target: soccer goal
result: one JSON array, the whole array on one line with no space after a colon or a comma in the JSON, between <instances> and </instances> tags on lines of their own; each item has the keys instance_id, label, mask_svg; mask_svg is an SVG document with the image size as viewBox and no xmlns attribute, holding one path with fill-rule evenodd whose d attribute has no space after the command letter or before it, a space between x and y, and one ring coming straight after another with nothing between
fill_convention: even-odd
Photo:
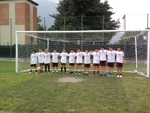
<instances>
[{"instance_id":1,"label":"soccer goal","mask_svg":"<svg viewBox=\"0 0 150 113\"><path fill-rule=\"evenodd\" d=\"M120 46L125 55L125 62L123 70L123 72L136 73L143 76L148 77L149 77L149 73L150 49L150 31L148 30L90 30L88 31L16 31L16 73L21 72L25 72L30 70L30 55L34 49L38 52L38 49L41 48L44 52L46 48L47 50L48 48L51 53L53 49L57 49L58 52L62 52L62 50L64 47L69 54L71 48L72 48L76 51L79 47L84 52L86 48L90 50L94 50L97 46L100 50L101 45L104 45L107 50L109 49L109 46L112 46L114 50L117 50L117 47ZM116 71L116 68L113 69ZM92 71L92 66L91 69Z\"/></svg>"}]
</instances>

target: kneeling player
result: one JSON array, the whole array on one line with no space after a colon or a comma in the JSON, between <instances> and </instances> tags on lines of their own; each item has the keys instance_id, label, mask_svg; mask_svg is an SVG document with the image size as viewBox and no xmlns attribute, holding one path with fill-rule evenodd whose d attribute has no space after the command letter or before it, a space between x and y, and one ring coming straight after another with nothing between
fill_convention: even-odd
<instances>
[{"instance_id":1,"label":"kneeling player","mask_svg":"<svg viewBox=\"0 0 150 113\"><path fill-rule=\"evenodd\" d=\"M93 76L95 76L95 71L97 67L97 74L99 77L99 59L100 55L98 51L98 48L95 48L95 52L92 53L93 57Z\"/></svg>"},{"instance_id":2,"label":"kneeling player","mask_svg":"<svg viewBox=\"0 0 150 113\"><path fill-rule=\"evenodd\" d=\"M30 73L32 73L32 67L35 67L35 71L37 75L37 58L36 51L34 50L30 57L30 64L31 68Z\"/></svg>"},{"instance_id":3,"label":"kneeling player","mask_svg":"<svg viewBox=\"0 0 150 113\"><path fill-rule=\"evenodd\" d=\"M113 77L113 70L115 61L115 57L116 51L113 51L113 49L111 45L109 48L109 51L107 51L108 61L107 59L108 70L109 74L108 77L111 77L109 76Z\"/></svg>"},{"instance_id":4,"label":"kneeling player","mask_svg":"<svg viewBox=\"0 0 150 113\"><path fill-rule=\"evenodd\" d=\"M91 52L88 51L90 50L86 49L83 55L84 57L84 74L82 75L87 75L88 76L89 69L91 62L90 58Z\"/></svg>"},{"instance_id":5,"label":"kneeling player","mask_svg":"<svg viewBox=\"0 0 150 113\"><path fill-rule=\"evenodd\" d=\"M122 77L122 68L125 61L124 52L120 50L122 49L119 47L118 46L116 53L117 58L116 61L117 73L117 77L123 78Z\"/></svg>"},{"instance_id":6,"label":"kneeling player","mask_svg":"<svg viewBox=\"0 0 150 113\"><path fill-rule=\"evenodd\" d=\"M73 74L75 62L75 57L76 55L73 49L70 49L70 54L68 55L69 57L69 62L70 70L70 74Z\"/></svg>"},{"instance_id":7,"label":"kneeling player","mask_svg":"<svg viewBox=\"0 0 150 113\"><path fill-rule=\"evenodd\" d=\"M61 58L61 70L60 74L62 74L63 70L64 67L65 74L67 74L66 70L66 66L68 53L66 53L66 49L63 49L63 52L60 54Z\"/></svg>"},{"instance_id":8,"label":"kneeling player","mask_svg":"<svg viewBox=\"0 0 150 113\"><path fill-rule=\"evenodd\" d=\"M45 52L44 56L45 56L44 60L45 70L45 75L47 72L47 67L48 69L48 74L50 74L50 52L49 54L48 49L46 49Z\"/></svg>"},{"instance_id":9,"label":"kneeling player","mask_svg":"<svg viewBox=\"0 0 150 113\"><path fill-rule=\"evenodd\" d=\"M61 54L56 52L58 51L55 49L54 48L52 55L51 53L52 57L52 62L53 72L52 72L54 75L54 69L56 66L56 72L58 75L58 56Z\"/></svg>"}]
</instances>

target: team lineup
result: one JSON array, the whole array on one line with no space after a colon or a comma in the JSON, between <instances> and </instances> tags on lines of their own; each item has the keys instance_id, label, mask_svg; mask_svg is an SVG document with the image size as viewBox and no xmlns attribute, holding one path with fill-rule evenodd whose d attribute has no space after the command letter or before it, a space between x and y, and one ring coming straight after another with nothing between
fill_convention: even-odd
<instances>
[{"instance_id":1,"label":"team lineup","mask_svg":"<svg viewBox=\"0 0 150 113\"><path fill-rule=\"evenodd\" d=\"M117 49L117 51L112 49L114 48L111 46L110 45L109 50L105 50L105 46L101 46L101 49L95 48L95 51L89 51L87 48L83 53L79 47L76 53L75 53L73 49L70 49L70 53L68 54L64 48L62 51L62 53L58 53L56 49L55 48L51 54L47 48L44 53L41 48L37 54L35 50L34 50L30 57L30 63L31 68L30 73L32 73L32 67L35 67L35 71L37 75L37 60L40 66L40 71L39 73L43 74L43 66L45 66L45 70L44 74L46 74L48 72L49 75L50 73L50 68L51 58L50 58L52 55L52 72L53 74L56 67L56 72L58 75L58 62L59 64L58 58L60 55L61 59L61 70L60 74L62 74L64 69L65 74L67 74L66 67L67 61L67 57L69 57L70 74L73 75L74 69L75 64L76 64L76 68L75 75L81 75L81 67L83 64L84 61L84 74L82 75L88 75L89 71L89 69L91 66L91 56L93 56L93 76L95 76L97 70L97 75L100 76L107 76L106 73L106 64L108 67L108 73L109 71L108 77L113 77L113 69L116 62L117 72L117 77L123 78L122 77L122 68L125 61L124 53L119 46Z\"/></svg>"}]
</instances>

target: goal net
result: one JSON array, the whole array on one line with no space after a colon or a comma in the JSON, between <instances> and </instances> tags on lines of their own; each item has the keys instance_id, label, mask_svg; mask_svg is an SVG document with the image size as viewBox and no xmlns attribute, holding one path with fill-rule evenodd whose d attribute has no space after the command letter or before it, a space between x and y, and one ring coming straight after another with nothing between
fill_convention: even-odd
<instances>
[{"instance_id":1,"label":"goal net","mask_svg":"<svg viewBox=\"0 0 150 113\"><path fill-rule=\"evenodd\" d=\"M16 73L21 72L28 72L30 69L30 54L31 54L33 50L39 51L39 47L40 48L44 51L46 50L44 49L49 49L49 53L53 51L53 49L57 49L58 52L61 53L64 47L69 54L71 47L76 52L79 47L82 51L86 51L84 50L87 49L94 51L96 47L100 49L103 44L108 51L110 45L111 46L112 46L114 50L117 50L117 47L120 46L125 55L125 63L123 68L123 72L136 73L137 73L144 76L149 77L149 31L147 30L121 30L123 31L117 30L96 30L92 31L16 31ZM115 66L114 71L116 71L116 67ZM90 71L93 67L91 66ZM91 60L93 59L91 56Z\"/></svg>"}]
</instances>

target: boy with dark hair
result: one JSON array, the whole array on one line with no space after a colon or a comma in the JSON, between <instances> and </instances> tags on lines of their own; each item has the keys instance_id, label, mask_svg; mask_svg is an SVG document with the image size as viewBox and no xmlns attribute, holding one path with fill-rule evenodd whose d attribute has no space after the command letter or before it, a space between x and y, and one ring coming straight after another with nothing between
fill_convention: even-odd
<instances>
[{"instance_id":1,"label":"boy with dark hair","mask_svg":"<svg viewBox=\"0 0 150 113\"><path fill-rule=\"evenodd\" d=\"M30 56L30 65L31 69L29 73L32 73L32 67L35 67L35 71L37 75L37 58L36 51L34 49L33 52Z\"/></svg>"},{"instance_id":2,"label":"boy with dark hair","mask_svg":"<svg viewBox=\"0 0 150 113\"><path fill-rule=\"evenodd\" d=\"M50 74L50 54L48 50L49 49L45 49L44 59L45 71L45 75L47 72L47 67L48 69L48 74Z\"/></svg>"},{"instance_id":3,"label":"boy with dark hair","mask_svg":"<svg viewBox=\"0 0 150 113\"><path fill-rule=\"evenodd\" d=\"M39 73L43 74L43 70L44 60L44 53L40 47L38 54L37 52L38 60L38 61L40 65L40 72Z\"/></svg>"},{"instance_id":4,"label":"boy with dark hair","mask_svg":"<svg viewBox=\"0 0 150 113\"><path fill-rule=\"evenodd\" d=\"M69 62L70 70L70 74L73 74L75 62L75 57L76 55L73 49L70 49L70 53L68 54L69 58Z\"/></svg>"}]
</instances>

